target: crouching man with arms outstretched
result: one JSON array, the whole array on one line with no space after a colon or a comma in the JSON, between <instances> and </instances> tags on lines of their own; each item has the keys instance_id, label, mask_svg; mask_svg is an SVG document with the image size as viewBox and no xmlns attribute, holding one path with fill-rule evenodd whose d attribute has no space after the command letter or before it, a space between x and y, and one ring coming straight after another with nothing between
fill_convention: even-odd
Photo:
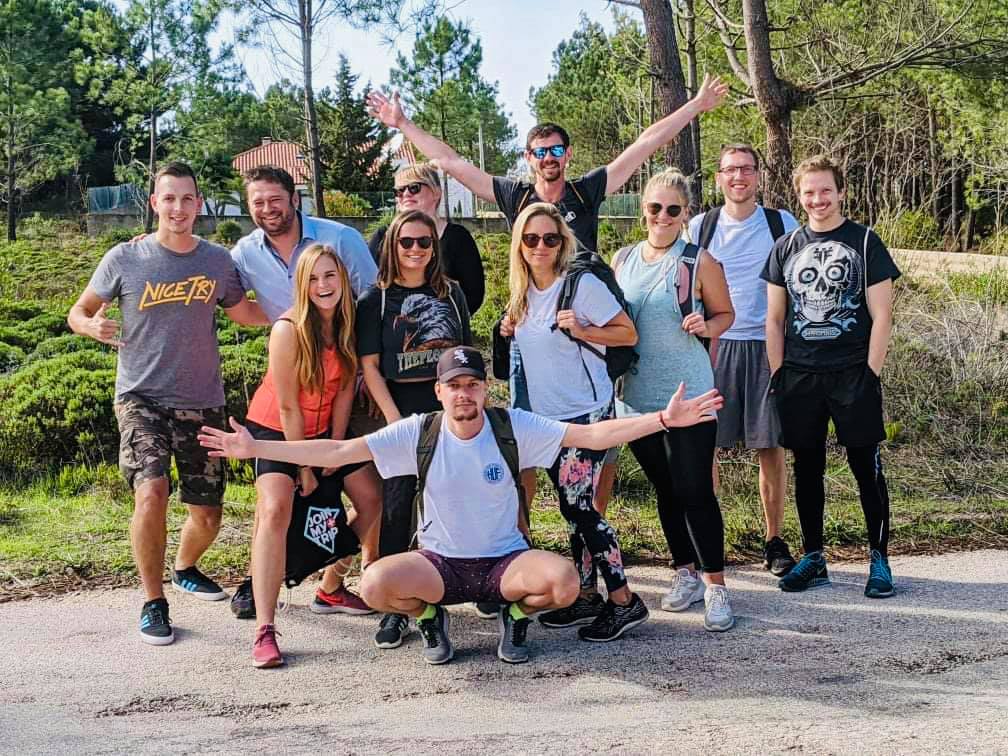
<instances>
[{"instance_id":1,"label":"crouching man with arms outstretched","mask_svg":"<svg viewBox=\"0 0 1008 756\"><path fill-rule=\"evenodd\" d=\"M521 528L518 492L503 451L510 436L516 444L520 468L550 466L562 447L605 449L651 434L657 428L681 427L709 421L722 403L716 390L684 402L682 385L662 412L586 425L563 424L522 410L501 411L485 408L487 385L484 363L479 351L468 346L447 350L438 361L436 393L444 409L433 449L419 450L431 422L428 415L413 415L365 437L345 441L327 440L288 442L256 441L232 418L233 434L205 427L199 441L213 450L210 455L243 458L259 457L298 464L328 467L373 460L381 476L418 475L424 480L418 534L420 550L381 558L363 576L361 591L368 604L379 610L414 616L424 640L424 657L431 664L445 663L453 657L444 605L475 601L500 603L498 658L515 664L528 660L526 637L530 614L568 606L579 594L579 580L573 565L559 555L529 548ZM426 477L419 469L418 459L429 455Z\"/></svg>"}]
</instances>

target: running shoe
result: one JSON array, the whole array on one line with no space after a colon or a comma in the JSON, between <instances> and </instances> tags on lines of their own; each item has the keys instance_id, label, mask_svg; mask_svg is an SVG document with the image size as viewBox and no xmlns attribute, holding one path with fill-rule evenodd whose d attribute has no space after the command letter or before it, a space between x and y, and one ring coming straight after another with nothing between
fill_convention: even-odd
<instances>
[{"instance_id":1,"label":"running shoe","mask_svg":"<svg viewBox=\"0 0 1008 756\"><path fill-rule=\"evenodd\" d=\"M140 636L143 642L153 645L167 645L173 643L174 637L169 616L169 606L167 600L162 597L146 602L143 606L140 619Z\"/></svg>"},{"instance_id":2,"label":"running shoe","mask_svg":"<svg viewBox=\"0 0 1008 756\"><path fill-rule=\"evenodd\" d=\"M579 596L574 603L567 607L547 612L538 616L538 620L543 626L553 628L560 628L583 624L592 622L604 609L605 601L600 594L596 593L587 598L583 596Z\"/></svg>"},{"instance_id":3,"label":"running shoe","mask_svg":"<svg viewBox=\"0 0 1008 756\"><path fill-rule=\"evenodd\" d=\"M646 621L649 616L648 610L642 599L634 592L629 604L625 606L618 605L610 600L606 601L602 611L589 626L578 629L578 635L582 640L597 642L608 642L618 638L628 631Z\"/></svg>"},{"instance_id":4,"label":"running shoe","mask_svg":"<svg viewBox=\"0 0 1008 756\"><path fill-rule=\"evenodd\" d=\"M348 590L345 586L340 586L337 590L331 593L325 592L320 586L316 592L313 600L310 605L311 613L324 614L343 613L353 615L364 615L373 614L377 611L367 605L361 597Z\"/></svg>"},{"instance_id":5,"label":"running shoe","mask_svg":"<svg viewBox=\"0 0 1008 756\"><path fill-rule=\"evenodd\" d=\"M230 602L230 607L233 614L239 619L255 619L255 606L251 576L246 576L242 582L235 591Z\"/></svg>"},{"instance_id":6,"label":"running shoe","mask_svg":"<svg viewBox=\"0 0 1008 756\"><path fill-rule=\"evenodd\" d=\"M723 632L732 628L735 624L735 619L732 610L727 589L720 585L708 585L704 597L705 606L704 625L706 630L714 632Z\"/></svg>"},{"instance_id":7,"label":"running shoe","mask_svg":"<svg viewBox=\"0 0 1008 756\"><path fill-rule=\"evenodd\" d=\"M830 583L825 559L821 551L815 551L804 555L794 568L779 580L778 585L781 590L787 592L799 592L811 588L828 585Z\"/></svg>"},{"instance_id":8,"label":"running shoe","mask_svg":"<svg viewBox=\"0 0 1008 756\"><path fill-rule=\"evenodd\" d=\"M277 644L276 636L279 635L272 624L262 625L257 631L253 647L253 666L257 668L271 668L283 665L284 661Z\"/></svg>"},{"instance_id":9,"label":"running shoe","mask_svg":"<svg viewBox=\"0 0 1008 756\"><path fill-rule=\"evenodd\" d=\"M782 577L788 573L796 564L795 560L791 554L788 546L786 542L778 536L775 536L765 543L764 552L764 567L777 577Z\"/></svg>"},{"instance_id":10,"label":"running shoe","mask_svg":"<svg viewBox=\"0 0 1008 756\"><path fill-rule=\"evenodd\" d=\"M423 655L425 660L428 664L437 665L444 664L453 658L454 650L448 636L449 614L438 604L435 608L435 615L432 619L417 619L417 627L424 641Z\"/></svg>"},{"instance_id":11,"label":"running shoe","mask_svg":"<svg viewBox=\"0 0 1008 756\"><path fill-rule=\"evenodd\" d=\"M887 559L877 550L872 550L870 555L869 574L864 593L867 598L884 598L893 596L895 592L892 574Z\"/></svg>"},{"instance_id":12,"label":"running shoe","mask_svg":"<svg viewBox=\"0 0 1008 756\"><path fill-rule=\"evenodd\" d=\"M474 605L477 615L484 619L494 619L498 617L501 605L490 602L476 602Z\"/></svg>"},{"instance_id":13,"label":"running shoe","mask_svg":"<svg viewBox=\"0 0 1008 756\"><path fill-rule=\"evenodd\" d=\"M172 584L174 589L180 592L188 594L202 600L211 601L225 600L229 595L214 581L203 574L195 565L182 570L172 569Z\"/></svg>"},{"instance_id":14,"label":"running shoe","mask_svg":"<svg viewBox=\"0 0 1008 756\"><path fill-rule=\"evenodd\" d=\"M662 597L660 604L661 609L668 612L678 612L685 611L693 604L704 600L705 585L699 575L692 573L686 568L678 568L671 589Z\"/></svg>"},{"instance_id":15,"label":"running shoe","mask_svg":"<svg viewBox=\"0 0 1008 756\"><path fill-rule=\"evenodd\" d=\"M406 615L389 613L382 616L374 641L377 647L383 649L390 649L399 647L409 632L409 620Z\"/></svg>"},{"instance_id":16,"label":"running shoe","mask_svg":"<svg viewBox=\"0 0 1008 756\"><path fill-rule=\"evenodd\" d=\"M516 621L510 614L510 605L500 605L498 612L498 619L499 641L497 651L498 658L506 662L514 664L527 662L529 658L527 643L527 631L531 620L526 617Z\"/></svg>"}]
</instances>

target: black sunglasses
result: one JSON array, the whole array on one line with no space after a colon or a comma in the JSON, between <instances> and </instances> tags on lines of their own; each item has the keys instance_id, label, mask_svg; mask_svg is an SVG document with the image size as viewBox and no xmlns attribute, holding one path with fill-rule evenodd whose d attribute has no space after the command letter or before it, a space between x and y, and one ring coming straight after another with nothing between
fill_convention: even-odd
<instances>
[{"instance_id":1,"label":"black sunglasses","mask_svg":"<svg viewBox=\"0 0 1008 756\"><path fill-rule=\"evenodd\" d=\"M537 159L543 159L546 155L548 153L556 158L562 157L566 152L567 148L563 144L558 144L547 147L542 146L530 149L531 154Z\"/></svg>"},{"instance_id":2,"label":"black sunglasses","mask_svg":"<svg viewBox=\"0 0 1008 756\"><path fill-rule=\"evenodd\" d=\"M401 198L407 191L411 195L415 195L419 193L425 185L418 182L414 182L401 187L396 187L393 189L393 193L396 198Z\"/></svg>"},{"instance_id":3,"label":"black sunglasses","mask_svg":"<svg viewBox=\"0 0 1008 756\"><path fill-rule=\"evenodd\" d=\"M563 236L558 233L549 233L542 235L534 233L526 233L521 236L522 243L529 248L533 248L539 245L540 239L547 248L554 248L562 244L563 240Z\"/></svg>"},{"instance_id":4,"label":"black sunglasses","mask_svg":"<svg viewBox=\"0 0 1008 756\"><path fill-rule=\"evenodd\" d=\"M659 203L656 202L646 203L646 210L649 215L658 216L662 211L664 209L669 218L677 218L681 213L683 209L683 206L676 204L670 204L664 207Z\"/></svg>"},{"instance_id":5,"label":"black sunglasses","mask_svg":"<svg viewBox=\"0 0 1008 756\"><path fill-rule=\"evenodd\" d=\"M398 240L399 246L406 250L411 250L415 242L420 249L426 250L431 248L434 239L430 236L415 237L401 236Z\"/></svg>"}]
</instances>

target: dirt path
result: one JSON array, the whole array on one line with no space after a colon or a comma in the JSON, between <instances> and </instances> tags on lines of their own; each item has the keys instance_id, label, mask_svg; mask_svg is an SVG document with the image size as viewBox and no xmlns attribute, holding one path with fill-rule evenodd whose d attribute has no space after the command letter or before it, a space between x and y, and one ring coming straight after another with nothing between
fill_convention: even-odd
<instances>
[{"instance_id":1,"label":"dirt path","mask_svg":"<svg viewBox=\"0 0 1008 756\"><path fill-rule=\"evenodd\" d=\"M594 645L577 642L572 631L532 630L533 660L513 668L495 659L496 626L462 607L452 611L456 660L434 669L422 662L416 633L399 650L379 651L371 643L375 619L313 616L305 608L311 592L299 588L280 624L287 668L260 672L248 666L252 626L232 618L226 606L170 597L178 639L172 647L146 647L134 636L140 599L134 590L104 591L0 605L0 753L220 753L224 752L449 753L699 753L812 752L1008 752L1008 558L1005 552L986 551L931 557L894 557L899 596L884 602L863 599L863 564L835 566L833 587L798 595L783 595L757 566L731 570L728 578L739 626L723 635L704 632L699 606L687 614L652 613L652 620L620 643ZM656 606L668 576L667 569L638 566L630 578L650 606Z\"/></svg>"}]
</instances>

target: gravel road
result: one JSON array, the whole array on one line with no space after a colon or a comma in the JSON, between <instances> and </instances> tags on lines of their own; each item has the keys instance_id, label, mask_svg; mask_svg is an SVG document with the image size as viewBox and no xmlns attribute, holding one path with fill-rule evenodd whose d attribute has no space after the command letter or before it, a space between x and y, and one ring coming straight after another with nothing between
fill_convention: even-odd
<instances>
[{"instance_id":1,"label":"gravel road","mask_svg":"<svg viewBox=\"0 0 1008 756\"><path fill-rule=\"evenodd\" d=\"M1005 552L986 551L927 557L897 557L892 560L899 595L883 602L862 597L865 564L835 564L831 587L796 595L780 594L769 574L754 565L729 571L728 581L738 622L735 630L719 635L703 630L700 605L681 615L653 610L651 620L620 643L579 643L573 630L531 629L532 662L518 666L503 665L495 658L496 627L465 606L453 609L454 662L434 669L423 663L415 631L401 649L380 652L370 641L377 621L371 617L314 616L307 609L311 589L300 587L278 623L288 666L278 670L253 670L249 664L252 624L233 619L225 602L211 604L169 595L178 640L163 649L144 645L135 636L141 598L136 590L100 591L0 605L0 752L5 753L542 753L909 753L1008 753L1008 558ZM631 584L656 608L669 571L655 566L630 569Z\"/></svg>"}]
</instances>

